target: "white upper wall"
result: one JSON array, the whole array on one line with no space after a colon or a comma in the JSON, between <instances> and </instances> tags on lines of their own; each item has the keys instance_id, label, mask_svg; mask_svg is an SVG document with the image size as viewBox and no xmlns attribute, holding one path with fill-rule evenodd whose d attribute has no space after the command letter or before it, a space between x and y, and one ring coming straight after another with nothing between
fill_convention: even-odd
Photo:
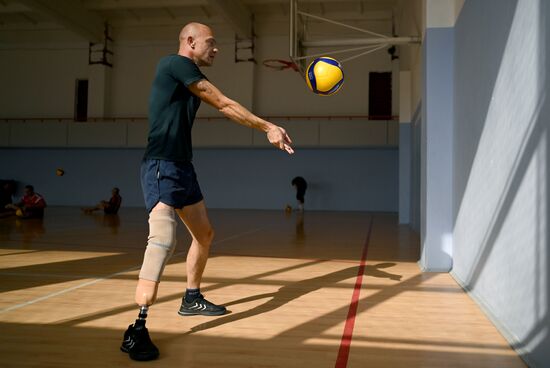
<instances>
[{"instance_id":1,"label":"white upper wall","mask_svg":"<svg viewBox=\"0 0 550 368\"><path fill-rule=\"evenodd\" d=\"M73 117L75 79L88 79L88 48L86 44L79 44L37 45L33 46L23 45L0 49L0 117Z\"/></svg>"},{"instance_id":2,"label":"white upper wall","mask_svg":"<svg viewBox=\"0 0 550 368\"><path fill-rule=\"evenodd\" d=\"M465 0L426 0L426 10L427 14L426 21L426 26L429 28L439 28L454 27L454 26L459 15Z\"/></svg>"},{"instance_id":3,"label":"white upper wall","mask_svg":"<svg viewBox=\"0 0 550 368\"><path fill-rule=\"evenodd\" d=\"M399 36L416 36L423 37L425 26L425 16L424 6L425 0L401 0L398 4L396 12L396 28ZM421 101L421 81L422 49L420 44L407 45L399 46L400 66L401 70L406 70L411 72L410 77L410 101L411 114L415 113Z\"/></svg>"},{"instance_id":4,"label":"white upper wall","mask_svg":"<svg viewBox=\"0 0 550 368\"><path fill-rule=\"evenodd\" d=\"M459 16L460 15L465 2L465 0L455 0L455 20L453 24L453 25L457 23L456 22Z\"/></svg>"},{"instance_id":5,"label":"white upper wall","mask_svg":"<svg viewBox=\"0 0 550 368\"><path fill-rule=\"evenodd\" d=\"M457 19L462 9L465 0L401 0L397 3L396 10L396 28L398 36L419 36L423 39L426 28L439 28L454 27ZM411 71L410 82L411 112L414 114L421 101L422 63L422 48L420 44L399 46L400 66L401 70Z\"/></svg>"},{"instance_id":6,"label":"white upper wall","mask_svg":"<svg viewBox=\"0 0 550 368\"><path fill-rule=\"evenodd\" d=\"M368 115L368 76L370 71L391 71L390 57L385 50L344 63L345 83L340 92L332 97L317 96L309 91L300 75L290 70L277 72L263 66L261 62L268 58L288 59L288 17L263 15L257 23L255 48L256 65L249 62L235 63L234 34L228 24L218 20L213 21L213 29L217 36L221 50L213 67L202 69L206 76L226 94L261 115ZM0 40L7 42L0 47L0 118L58 117L72 118L74 110L74 89L75 79L87 79L91 74L88 64L88 47L86 42L76 42L74 35L57 27L54 31L26 30L19 35L12 28L0 31ZM110 84L110 97L106 111L113 117L143 117L147 115L149 92L159 58L177 51L177 35L181 25L155 23L136 25L120 21L114 29L114 66L112 70ZM384 20L361 20L360 15L349 21L355 25L387 34L391 34L391 23ZM350 37L349 31L314 23L311 28L316 36L327 38ZM204 104L199 111L199 116L219 116L218 112ZM351 55L334 55L343 58ZM315 52L324 50L309 50Z\"/></svg>"},{"instance_id":7,"label":"white upper wall","mask_svg":"<svg viewBox=\"0 0 550 368\"><path fill-rule=\"evenodd\" d=\"M409 123L412 121L411 100L411 75L410 71L401 71L399 74L400 91L399 98L400 101L399 106L399 123Z\"/></svg>"}]
</instances>

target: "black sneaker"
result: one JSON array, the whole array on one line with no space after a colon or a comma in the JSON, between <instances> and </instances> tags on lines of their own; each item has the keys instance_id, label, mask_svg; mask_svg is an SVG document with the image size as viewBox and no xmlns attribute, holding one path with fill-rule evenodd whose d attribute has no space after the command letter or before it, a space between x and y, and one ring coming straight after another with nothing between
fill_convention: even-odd
<instances>
[{"instance_id":1,"label":"black sneaker","mask_svg":"<svg viewBox=\"0 0 550 368\"><path fill-rule=\"evenodd\" d=\"M159 355L159 350L152 342L149 336L147 328L145 326L145 321L137 320L134 325L130 325L124 334L124 339L120 348L124 352L128 353L131 359L139 361L147 361L157 359Z\"/></svg>"},{"instance_id":2,"label":"black sneaker","mask_svg":"<svg viewBox=\"0 0 550 368\"><path fill-rule=\"evenodd\" d=\"M223 306L219 306L212 303L205 299L203 295L199 293L199 296L189 303L185 299L185 295L182 299L182 303L178 314L182 316L199 315L211 316L215 316L222 315L226 313L226 308Z\"/></svg>"}]
</instances>

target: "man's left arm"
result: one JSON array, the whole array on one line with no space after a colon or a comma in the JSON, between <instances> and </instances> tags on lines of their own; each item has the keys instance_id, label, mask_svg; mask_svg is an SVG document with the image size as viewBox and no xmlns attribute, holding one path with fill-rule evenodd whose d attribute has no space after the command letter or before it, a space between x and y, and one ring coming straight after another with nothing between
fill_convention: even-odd
<instances>
[{"instance_id":1,"label":"man's left arm","mask_svg":"<svg viewBox=\"0 0 550 368\"><path fill-rule=\"evenodd\" d=\"M43 197L41 196L37 196L36 200L32 202L32 207L37 208L44 208L46 207L46 203Z\"/></svg>"},{"instance_id":2,"label":"man's left arm","mask_svg":"<svg viewBox=\"0 0 550 368\"><path fill-rule=\"evenodd\" d=\"M284 129L255 115L237 102L225 96L222 92L206 79L203 79L194 83L189 86L190 91L200 98L200 99L216 108L224 115L228 118L240 124L265 132L270 143L282 150L286 151L290 154L295 153L290 145L292 141Z\"/></svg>"}]
</instances>

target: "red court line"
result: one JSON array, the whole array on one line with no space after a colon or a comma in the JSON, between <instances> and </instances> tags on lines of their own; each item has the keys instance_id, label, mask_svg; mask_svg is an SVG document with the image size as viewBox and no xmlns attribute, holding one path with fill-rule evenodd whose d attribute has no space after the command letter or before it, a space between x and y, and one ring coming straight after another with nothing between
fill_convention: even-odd
<instances>
[{"instance_id":1,"label":"red court line","mask_svg":"<svg viewBox=\"0 0 550 368\"><path fill-rule=\"evenodd\" d=\"M368 248L373 224L373 217L371 217L364 247L353 292L344 330L338 354L335 365L335 368L345 368L347 365L350 349L354 326L358 305L366 261Z\"/></svg>"}]
</instances>

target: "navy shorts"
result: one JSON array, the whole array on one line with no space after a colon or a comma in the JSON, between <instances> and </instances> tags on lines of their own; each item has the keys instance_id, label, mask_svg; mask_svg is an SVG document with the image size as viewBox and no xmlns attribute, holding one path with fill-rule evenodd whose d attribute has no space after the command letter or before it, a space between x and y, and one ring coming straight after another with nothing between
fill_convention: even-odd
<instances>
[{"instance_id":1,"label":"navy shorts","mask_svg":"<svg viewBox=\"0 0 550 368\"><path fill-rule=\"evenodd\" d=\"M191 162L178 162L154 159L143 159L141 166L141 183L147 211L151 211L158 202L164 203L178 209L200 202L203 198L197 179L194 168Z\"/></svg>"}]
</instances>

